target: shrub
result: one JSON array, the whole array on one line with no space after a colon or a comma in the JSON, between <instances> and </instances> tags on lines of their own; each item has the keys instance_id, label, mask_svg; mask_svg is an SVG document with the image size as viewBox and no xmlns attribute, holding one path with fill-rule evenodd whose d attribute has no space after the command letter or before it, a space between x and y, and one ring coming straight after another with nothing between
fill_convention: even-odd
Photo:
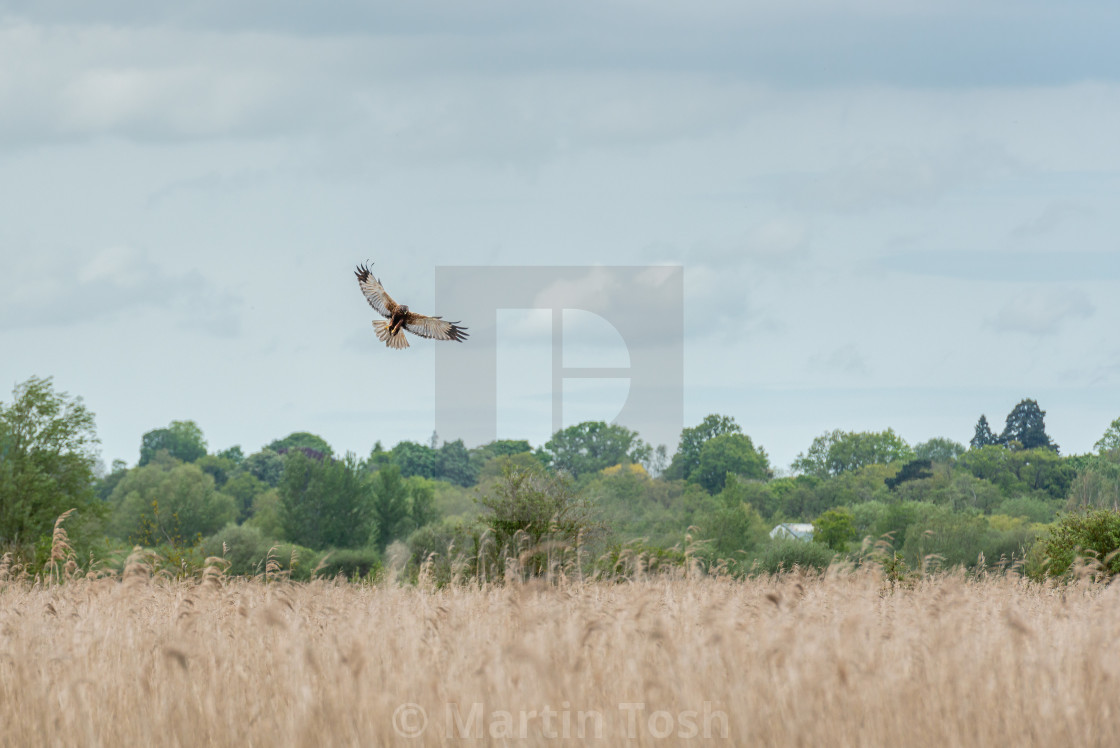
<instances>
[{"instance_id":1,"label":"shrub","mask_svg":"<svg viewBox=\"0 0 1120 748\"><path fill-rule=\"evenodd\" d=\"M265 572L271 559L277 571L291 574L291 578L304 580L309 578L321 555L310 549L288 543L271 540L257 527L246 525L238 526L232 524L202 541L201 548L204 555L224 558L230 565L226 572L231 575L257 575Z\"/></svg>"},{"instance_id":2,"label":"shrub","mask_svg":"<svg viewBox=\"0 0 1120 748\"><path fill-rule=\"evenodd\" d=\"M383 568L381 553L374 547L354 549L340 549L330 552L321 560L317 577L333 577L340 574L349 579L377 579Z\"/></svg>"},{"instance_id":3,"label":"shrub","mask_svg":"<svg viewBox=\"0 0 1120 748\"><path fill-rule=\"evenodd\" d=\"M848 542L856 539L856 531L853 512L844 506L840 508L832 509L825 512L813 522L814 531L813 541L826 546L832 550L846 553Z\"/></svg>"},{"instance_id":4,"label":"shrub","mask_svg":"<svg viewBox=\"0 0 1120 748\"><path fill-rule=\"evenodd\" d=\"M1084 513L1063 515L1043 541L1043 555L1047 562L1046 572L1051 576L1061 576L1069 572L1077 557L1095 558L1100 565L1099 572L1106 577L1120 572L1120 538L1120 512L1109 509L1095 509Z\"/></svg>"},{"instance_id":5,"label":"shrub","mask_svg":"<svg viewBox=\"0 0 1120 748\"><path fill-rule=\"evenodd\" d=\"M1021 517L1032 522L1048 523L1054 520L1057 510L1056 502L1049 502L1036 496L1023 496L1005 500L999 504L993 512L993 515L999 514L1014 517Z\"/></svg>"},{"instance_id":6,"label":"shrub","mask_svg":"<svg viewBox=\"0 0 1120 748\"><path fill-rule=\"evenodd\" d=\"M758 566L760 570L771 574L791 570L794 566L822 570L828 567L835 555L833 551L822 544L792 539L775 539L766 546L758 560Z\"/></svg>"}]
</instances>

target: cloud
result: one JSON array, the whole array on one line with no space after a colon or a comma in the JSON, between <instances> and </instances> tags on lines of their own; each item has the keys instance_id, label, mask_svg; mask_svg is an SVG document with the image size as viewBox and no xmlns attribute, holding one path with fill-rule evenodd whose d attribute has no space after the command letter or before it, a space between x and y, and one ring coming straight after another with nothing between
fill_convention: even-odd
<instances>
[{"instance_id":1,"label":"cloud","mask_svg":"<svg viewBox=\"0 0 1120 748\"><path fill-rule=\"evenodd\" d=\"M1018 293L996 313L990 322L998 331L1022 333L1039 336L1056 334L1067 322L1090 318L1095 313L1095 308L1083 292L1071 289L1061 290L1041 289L1037 288Z\"/></svg>"},{"instance_id":2,"label":"cloud","mask_svg":"<svg viewBox=\"0 0 1120 748\"><path fill-rule=\"evenodd\" d=\"M1095 215L1095 211L1083 205L1067 201L1050 203L1039 213L1032 218L1022 223L1011 231L1012 240L1025 240L1044 236L1052 234L1064 226L1080 222Z\"/></svg>"},{"instance_id":3,"label":"cloud","mask_svg":"<svg viewBox=\"0 0 1120 748\"><path fill-rule=\"evenodd\" d=\"M667 59L704 75L740 75L787 85L812 86L877 82L931 86L968 84L980 80L990 84L1018 84L1031 80L1056 82L1120 76L1120 63L1113 51L1118 12L1114 5L1086 0L1056 6L1040 2L987 4L982 12L967 3L813 0L736 3L719 0L687 5L666 2L636 3L631 0L578 0L562 3L525 3L512 0L481 0L465 5L447 0L421 3L333 1L309 5L291 0L226 3L219 0L188 0L173 4L126 0L92 3L79 0L14 1L0 15L11 23L75 26L101 26L143 31L169 28L203 34L259 32L300 38L364 37L367 45L391 39L420 40L438 53L414 59L412 67L507 70L587 66L602 70L626 68L664 69Z\"/></svg>"},{"instance_id":4,"label":"cloud","mask_svg":"<svg viewBox=\"0 0 1120 748\"><path fill-rule=\"evenodd\" d=\"M219 336L236 335L240 329L240 298L232 293L209 283L198 272L176 273L167 271L133 248L117 246L100 251L83 263L75 264L65 271L26 268L15 273L11 291L0 302L0 331L80 324L123 313L146 314L160 310L172 313L176 325L188 329L195 329Z\"/></svg>"},{"instance_id":5,"label":"cloud","mask_svg":"<svg viewBox=\"0 0 1120 748\"><path fill-rule=\"evenodd\" d=\"M891 206L925 205L936 201L959 188L1019 171L1019 167L1002 146L991 143L959 141L950 144L924 147L887 145L865 149L832 168L814 173L790 174L780 180L779 187L785 200L804 209L809 207L840 211L864 211Z\"/></svg>"},{"instance_id":6,"label":"cloud","mask_svg":"<svg viewBox=\"0 0 1120 748\"><path fill-rule=\"evenodd\" d=\"M869 367L865 356L855 344L847 344L836 348L827 353L819 353L811 356L808 363L811 368L823 374L831 376L836 374L860 376L869 374Z\"/></svg>"},{"instance_id":7,"label":"cloud","mask_svg":"<svg viewBox=\"0 0 1120 748\"><path fill-rule=\"evenodd\" d=\"M1120 279L1120 254L1113 252L1055 251L932 250L889 253L880 257L878 263L886 269L918 275L953 278L987 282L1030 282L1037 283L1062 282L1111 281Z\"/></svg>"}]
</instances>

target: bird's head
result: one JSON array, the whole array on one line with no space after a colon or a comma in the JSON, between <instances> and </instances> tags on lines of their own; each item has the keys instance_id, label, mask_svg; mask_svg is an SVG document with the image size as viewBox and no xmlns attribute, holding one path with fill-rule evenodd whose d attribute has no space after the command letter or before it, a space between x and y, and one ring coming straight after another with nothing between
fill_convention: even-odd
<instances>
[{"instance_id":1,"label":"bird's head","mask_svg":"<svg viewBox=\"0 0 1120 748\"><path fill-rule=\"evenodd\" d=\"M403 305L399 305L399 313L403 315L407 315L409 312L409 307L406 305L401 304Z\"/></svg>"}]
</instances>

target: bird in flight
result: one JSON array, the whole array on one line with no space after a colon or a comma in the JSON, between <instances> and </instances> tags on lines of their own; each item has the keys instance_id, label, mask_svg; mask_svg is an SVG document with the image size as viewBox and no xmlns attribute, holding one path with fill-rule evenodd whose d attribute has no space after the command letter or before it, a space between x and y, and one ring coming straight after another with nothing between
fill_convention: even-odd
<instances>
[{"instance_id":1,"label":"bird in flight","mask_svg":"<svg viewBox=\"0 0 1120 748\"><path fill-rule=\"evenodd\" d=\"M440 340L464 341L468 336L467 329L455 323L444 321L440 316L427 316L410 311L407 305L399 304L390 297L378 279L372 275L366 265L360 265L355 272L362 292L371 307L388 320L375 320L373 323L378 339L386 343L387 347L398 349L408 348L409 344L404 334L406 330L422 337Z\"/></svg>"}]
</instances>

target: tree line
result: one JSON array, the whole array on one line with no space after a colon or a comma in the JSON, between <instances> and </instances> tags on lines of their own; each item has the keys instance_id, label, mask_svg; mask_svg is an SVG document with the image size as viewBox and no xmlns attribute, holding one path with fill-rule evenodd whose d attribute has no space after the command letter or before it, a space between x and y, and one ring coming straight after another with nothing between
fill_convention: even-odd
<instances>
[{"instance_id":1,"label":"tree line","mask_svg":"<svg viewBox=\"0 0 1120 748\"><path fill-rule=\"evenodd\" d=\"M363 576L390 563L415 575L422 570L446 581L457 575L501 575L514 557L524 573L540 573L556 562L590 572L690 564L737 573L826 565L840 556L858 560L870 548L887 548L898 568L1001 562L1050 574L1097 529L1069 535L1069 528L1091 516L1110 527L1120 500L1120 418L1113 421L1089 455L1064 456L1045 430L1045 413L1032 398L1017 403L997 436L982 414L968 447L940 436L912 446L891 429L879 432L825 431L797 456L790 475L778 475L764 450L729 415L713 414L682 430L675 452L645 443L636 432L616 424L585 422L562 429L536 449L526 440L499 440L469 449L460 441L401 442L387 450L377 441L365 457L337 454L326 440L309 432L291 433L248 455L238 446L212 451L199 424L186 419L143 433L136 465L117 460L108 470L97 470L95 420L80 398L56 391L51 379L34 377L15 387L11 403L0 403L0 549L34 570L46 564L55 518L72 508L69 533L85 564L115 564L136 545L152 549L169 567L188 568L209 556L223 556L234 573L257 573L271 565L299 577L313 571ZM813 543L770 537L774 526L795 522L814 524Z\"/></svg>"}]
</instances>

